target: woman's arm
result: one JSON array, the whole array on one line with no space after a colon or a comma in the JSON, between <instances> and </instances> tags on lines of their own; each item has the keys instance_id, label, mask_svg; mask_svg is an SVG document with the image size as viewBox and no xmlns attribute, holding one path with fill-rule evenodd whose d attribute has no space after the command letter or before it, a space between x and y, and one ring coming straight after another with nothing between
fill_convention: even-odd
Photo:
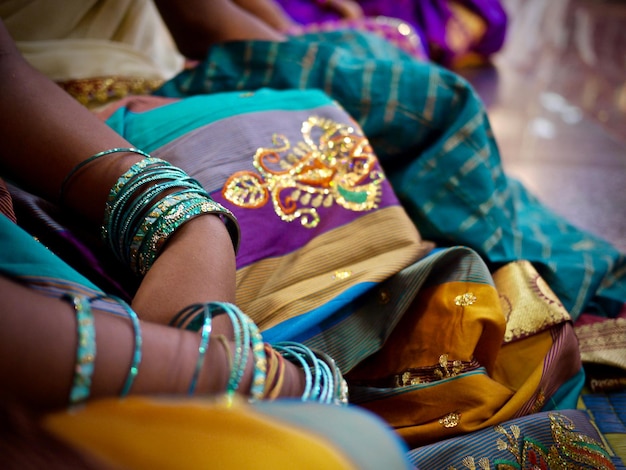
<instances>
[{"instance_id":1,"label":"woman's arm","mask_svg":"<svg viewBox=\"0 0 626 470\"><path fill-rule=\"evenodd\" d=\"M252 12L241 7L231 0L155 0L156 5L164 21L171 33L181 53L190 59L203 59L212 44L229 41L254 39L259 40L284 41L284 36L280 31L257 16L258 11Z\"/></svg>"},{"instance_id":2,"label":"woman's arm","mask_svg":"<svg viewBox=\"0 0 626 470\"><path fill-rule=\"evenodd\" d=\"M8 177L46 199L57 200L62 181L72 168L92 155L104 149L133 146L102 122L50 80L31 67L22 57L0 20L0 141L0 172ZM233 302L235 294L235 259L231 240L222 222L215 216L205 215L194 219L183 225L168 242L152 268L144 278L133 302L133 307L142 318L167 324L174 314L187 305L198 302L219 301ZM119 176L143 157L132 153L115 153L99 159L85 167L68 185L64 200L66 207L97 229L103 220L105 200L112 186ZM223 320L218 320L215 325L218 330Z\"/></svg>"},{"instance_id":3,"label":"woman's arm","mask_svg":"<svg viewBox=\"0 0 626 470\"><path fill-rule=\"evenodd\" d=\"M74 309L69 302L45 296L0 275L0 298L2 302L2 314L0 318L0 371L4 391L18 398L30 407L40 409L60 408L67 405L76 362L77 322ZM200 339L199 334L142 321L142 359L130 393L146 395L155 394L183 395L187 393L196 367ZM90 396L94 398L119 395L128 374L135 344L134 333L130 319L93 309L96 341L95 365ZM213 334L210 340L203 367L199 373L195 394L207 394L224 392L230 371L228 364L227 351ZM293 365L288 362L282 396L299 396L303 389L301 375ZM248 394L251 385L253 362L251 354L239 388L239 393ZM230 352L234 350L234 344L229 343Z\"/></svg>"}]
</instances>

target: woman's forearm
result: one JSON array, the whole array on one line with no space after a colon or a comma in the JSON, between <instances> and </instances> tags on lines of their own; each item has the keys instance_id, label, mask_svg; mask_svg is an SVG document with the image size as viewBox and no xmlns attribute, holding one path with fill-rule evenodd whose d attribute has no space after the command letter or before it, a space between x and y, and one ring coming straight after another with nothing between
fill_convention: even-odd
<instances>
[{"instance_id":1,"label":"woman's forearm","mask_svg":"<svg viewBox=\"0 0 626 470\"><path fill-rule=\"evenodd\" d=\"M3 388L36 408L47 409L67 406L76 360L77 336L77 322L74 309L69 302L44 296L0 275L0 297L3 303L3 310L0 316L0 374L3 378ZM131 389L130 394L185 394L189 388L197 360L200 337L193 332L142 322L142 358L137 376ZM95 365L90 397L119 396L131 365L135 341L131 321L123 317L93 309L96 343ZM229 372L227 353L219 341L212 338L196 389L197 394L224 392ZM252 372L252 357L250 359L240 387L242 393L249 391Z\"/></svg>"},{"instance_id":2,"label":"woman's forearm","mask_svg":"<svg viewBox=\"0 0 626 470\"><path fill-rule=\"evenodd\" d=\"M131 147L130 143L103 123L87 109L74 100L58 86L27 63L19 53L4 26L0 20L0 132L2 143L0 150L1 173L49 200L56 201L62 181L73 167L90 156L103 150L116 147ZM123 171L141 158L138 154L117 154L100 162L97 176L87 171L83 172L80 179L68 189L67 205L96 224L101 224L105 199L111 186Z\"/></svg>"},{"instance_id":3,"label":"woman's forearm","mask_svg":"<svg viewBox=\"0 0 626 470\"><path fill-rule=\"evenodd\" d=\"M222 42L237 40L260 40L281 41L285 38L279 31L252 13L240 7L231 0L154 0L181 53L192 59L203 59L211 45Z\"/></svg>"},{"instance_id":4,"label":"woman's forearm","mask_svg":"<svg viewBox=\"0 0 626 470\"><path fill-rule=\"evenodd\" d=\"M95 153L115 147L133 147L130 143L115 132L46 77L35 70L21 57L4 27L0 21L0 136L2 143L0 150L0 173L52 202L57 199L62 182L71 169ZM234 253L226 228L217 217L204 215L186 223L166 245L161 255L142 283L133 305L140 316L161 323L167 323L177 311L193 302L234 301L235 276ZM124 172L143 157L132 153L115 153L99 159L86 167L72 179L64 194L64 206L89 221L96 230L103 221L105 201L112 186Z\"/></svg>"}]
</instances>

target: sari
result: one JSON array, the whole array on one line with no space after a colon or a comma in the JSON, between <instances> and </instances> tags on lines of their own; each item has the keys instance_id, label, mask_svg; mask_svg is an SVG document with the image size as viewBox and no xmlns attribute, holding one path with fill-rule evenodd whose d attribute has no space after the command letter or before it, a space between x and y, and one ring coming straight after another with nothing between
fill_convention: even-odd
<instances>
[{"instance_id":1,"label":"sari","mask_svg":"<svg viewBox=\"0 0 626 470\"><path fill-rule=\"evenodd\" d=\"M382 0L357 0L364 13L363 19L343 20L335 9L326 3L307 0L278 0L286 13L299 25L294 32L310 32L314 30L348 29L378 31L370 25L378 19L395 21L397 30L395 35L388 34L388 39L411 35L416 36L423 52L414 54L417 58L425 56L447 67L457 68L482 64L501 48L504 42L507 26L507 14L500 0L407 0L390 2Z\"/></svg>"},{"instance_id":2,"label":"sari","mask_svg":"<svg viewBox=\"0 0 626 470\"><path fill-rule=\"evenodd\" d=\"M99 111L101 118L135 145L183 168L238 217L244 236L237 260L237 302L261 327L266 341L296 340L333 355L350 382L352 402L383 417L412 448L413 455L454 438L477 445L469 436L497 429L504 421L515 427L524 416L534 416L544 430L562 415L549 413L575 408L584 378L571 321L592 304L610 316L624 301L623 257L608 244L579 231L547 211L518 184L504 175L484 110L470 87L455 75L430 64L419 63L378 37L343 30L302 36L283 43L246 42L213 47L206 61L170 80L152 96L126 97ZM60 247L59 255L81 265L97 285L104 278L118 282L115 288L131 297L134 287L123 267L105 263L108 257L95 241L52 208L13 188L24 221L34 212L51 242L71 233L75 240ZM573 414L576 421L560 429L589 429L582 414ZM607 452L596 434L588 434L601 460ZM62 250L79 242L81 249L71 255ZM96 269L84 268L86 256L96 260ZM453 456L442 451L440 457L452 465Z\"/></svg>"},{"instance_id":3,"label":"sari","mask_svg":"<svg viewBox=\"0 0 626 470\"><path fill-rule=\"evenodd\" d=\"M341 469L411 468L406 456L406 447L377 416L354 407L347 408L288 400L252 404L239 400L228 404L219 397L193 398L156 396L152 397L104 398L70 410L47 414L40 422L41 428L103 466L98 468L174 468L189 469L214 465L224 468L293 468L294 463L300 468L319 468L327 465ZM89 296L103 293L100 289L5 215L0 212L0 274L22 283L47 296L58 297L66 293ZM115 315L126 315L120 304L104 300L93 302L96 306ZM15 448L0 455L0 462L10 466ZM7 199L1 195L2 207L8 207ZM359 429L358 439L354 439L353 429Z\"/></svg>"}]
</instances>

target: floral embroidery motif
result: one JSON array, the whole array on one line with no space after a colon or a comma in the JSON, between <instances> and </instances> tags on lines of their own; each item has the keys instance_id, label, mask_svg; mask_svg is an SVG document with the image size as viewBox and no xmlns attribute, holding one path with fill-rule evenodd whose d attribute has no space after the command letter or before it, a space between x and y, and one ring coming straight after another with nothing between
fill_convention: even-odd
<instances>
[{"instance_id":1,"label":"floral embroidery motif","mask_svg":"<svg viewBox=\"0 0 626 470\"><path fill-rule=\"evenodd\" d=\"M519 426L511 425L508 430L501 426L495 426L494 430L501 435L496 441L496 448L501 451L508 451L513 459L502 458L491 461L486 458L477 459L472 456L465 457L462 461L464 468L472 470L479 469L485 470L554 469L577 469L582 467L607 470L615 468L601 443L575 430L575 426L571 419L559 413L549 413L551 433L554 443L549 447L532 438L523 436ZM456 470L454 466L448 470Z\"/></svg>"},{"instance_id":2,"label":"floral embroidery motif","mask_svg":"<svg viewBox=\"0 0 626 470\"><path fill-rule=\"evenodd\" d=\"M463 306L463 307L472 305L473 304L477 301L477 298L473 293L469 292L461 295L456 296L455 299L455 304L458 306Z\"/></svg>"},{"instance_id":3,"label":"floral embroidery motif","mask_svg":"<svg viewBox=\"0 0 626 470\"><path fill-rule=\"evenodd\" d=\"M303 141L293 144L283 135L273 135L273 147L257 149L253 159L253 165L258 172L243 171L233 174L225 183L222 193L226 200L242 208L260 208L271 202L277 215L284 221L289 222L299 219L304 227L315 228L320 220L318 209L331 206L335 203L350 211L367 211L378 207L385 175L377 168L377 160L367 139L356 128L320 117L310 117L301 127Z\"/></svg>"},{"instance_id":4,"label":"floral embroidery motif","mask_svg":"<svg viewBox=\"0 0 626 470\"><path fill-rule=\"evenodd\" d=\"M481 366L474 358L470 361L453 360L449 360L448 354L441 354L438 365L413 368L406 370L402 373L394 376L392 382L394 387L403 387L439 381L447 378L454 377L462 373L471 371L476 369Z\"/></svg>"},{"instance_id":5,"label":"floral embroidery motif","mask_svg":"<svg viewBox=\"0 0 626 470\"><path fill-rule=\"evenodd\" d=\"M458 360L451 361L449 364L448 358L448 354L444 354L439 357L439 368L433 371L434 375L440 380L447 378L456 376L463 371L464 365L462 361Z\"/></svg>"},{"instance_id":6,"label":"floral embroidery motif","mask_svg":"<svg viewBox=\"0 0 626 470\"><path fill-rule=\"evenodd\" d=\"M460 413L452 412L447 415L439 420L439 424L446 428L452 428L456 427L460 423L460 419L461 417Z\"/></svg>"}]
</instances>

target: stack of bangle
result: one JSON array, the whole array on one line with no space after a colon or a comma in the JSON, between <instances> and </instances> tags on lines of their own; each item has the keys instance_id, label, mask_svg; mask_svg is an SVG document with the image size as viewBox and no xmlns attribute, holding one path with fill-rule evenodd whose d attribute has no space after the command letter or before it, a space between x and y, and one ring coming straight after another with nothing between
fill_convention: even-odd
<instances>
[{"instance_id":1,"label":"stack of bangle","mask_svg":"<svg viewBox=\"0 0 626 470\"><path fill-rule=\"evenodd\" d=\"M252 352L254 363L252 382L250 393L252 400L263 399L266 380L267 360L264 346L260 332L252 320L232 304L221 302L212 302L201 304L193 304L182 310L171 320L170 324L179 328L183 327L194 332L202 329L198 360L189 393L193 393L198 374L202 365L208 344L211 328L211 320L215 315L226 314L229 318L233 327L235 348L232 357L229 377L226 392L228 399L232 399L238 389L246 368L250 351Z\"/></svg>"},{"instance_id":2,"label":"stack of bangle","mask_svg":"<svg viewBox=\"0 0 626 470\"><path fill-rule=\"evenodd\" d=\"M302 401L315 401L328 404L344 405L348 404L348 386L334 360L324 353L312 350L302 344L294 342L279 342L271 346L286 359L302 368L305 374L305 390L302 396Z\"/></svg>"},{"instance_id":3,"label":"stack of bangle","mask_svg":"<svg viewBox=\"0 0 626 470\"><path fill-rule=\"evenodd\" d=\"M248 361L248 356L251 350L254 360L254 369L250 393L252 400L265 399L273 400L279 396L284 382L285 366L285 359L301 367L305 375L305 389L302 396L302 401L316 401L329 404L347 404L348 400L347 384L334 360L324 353L312 350L302 344L293 342L282 342L271 345L263 343L261 335L255 323L235 306L228 303L215 302L211 303L192 305L182 310L171 320L170 325L194 331L202 330L199 365L203 359L203 344L209 340L203 338L212 317L221 314L227 314L233 326L234 347L230 361L230 372L226 392L227 396L230 400L238 389Z\"/></svg>"},{"instance_id":4,"label":"stack of bangle","mask_svg":"<svg viewBox=\"0 0 626 470\"><path fill-rule=\"evenodd\" d=\"M156 259L164 245L177 229L190 220L202 214L215 214L220 216L225 223L236 251L239 239L239 229L236 219L230 211L211 199L200 183L190 177L182 170L162 160L149 157L137 163L121 176L111 189L106 203L102 232L102 238L120 261L129 266L132 271L139 275L145 275Z\"/></svg>"},{"instance_id":5,"label":"stack of bangle","mask_svg":"<svg viewBox=\"0 0 626 470\"><path fill-rule=\"evenodd\" d=\"M265 349L267 360L267 368L265 388L263 394L263 398L269 400L273 400L279 397L282 387L284 383L285 363L284 359L277 351L273 349L269 343L265 343Z\"/></svg>"}]
</instances>

